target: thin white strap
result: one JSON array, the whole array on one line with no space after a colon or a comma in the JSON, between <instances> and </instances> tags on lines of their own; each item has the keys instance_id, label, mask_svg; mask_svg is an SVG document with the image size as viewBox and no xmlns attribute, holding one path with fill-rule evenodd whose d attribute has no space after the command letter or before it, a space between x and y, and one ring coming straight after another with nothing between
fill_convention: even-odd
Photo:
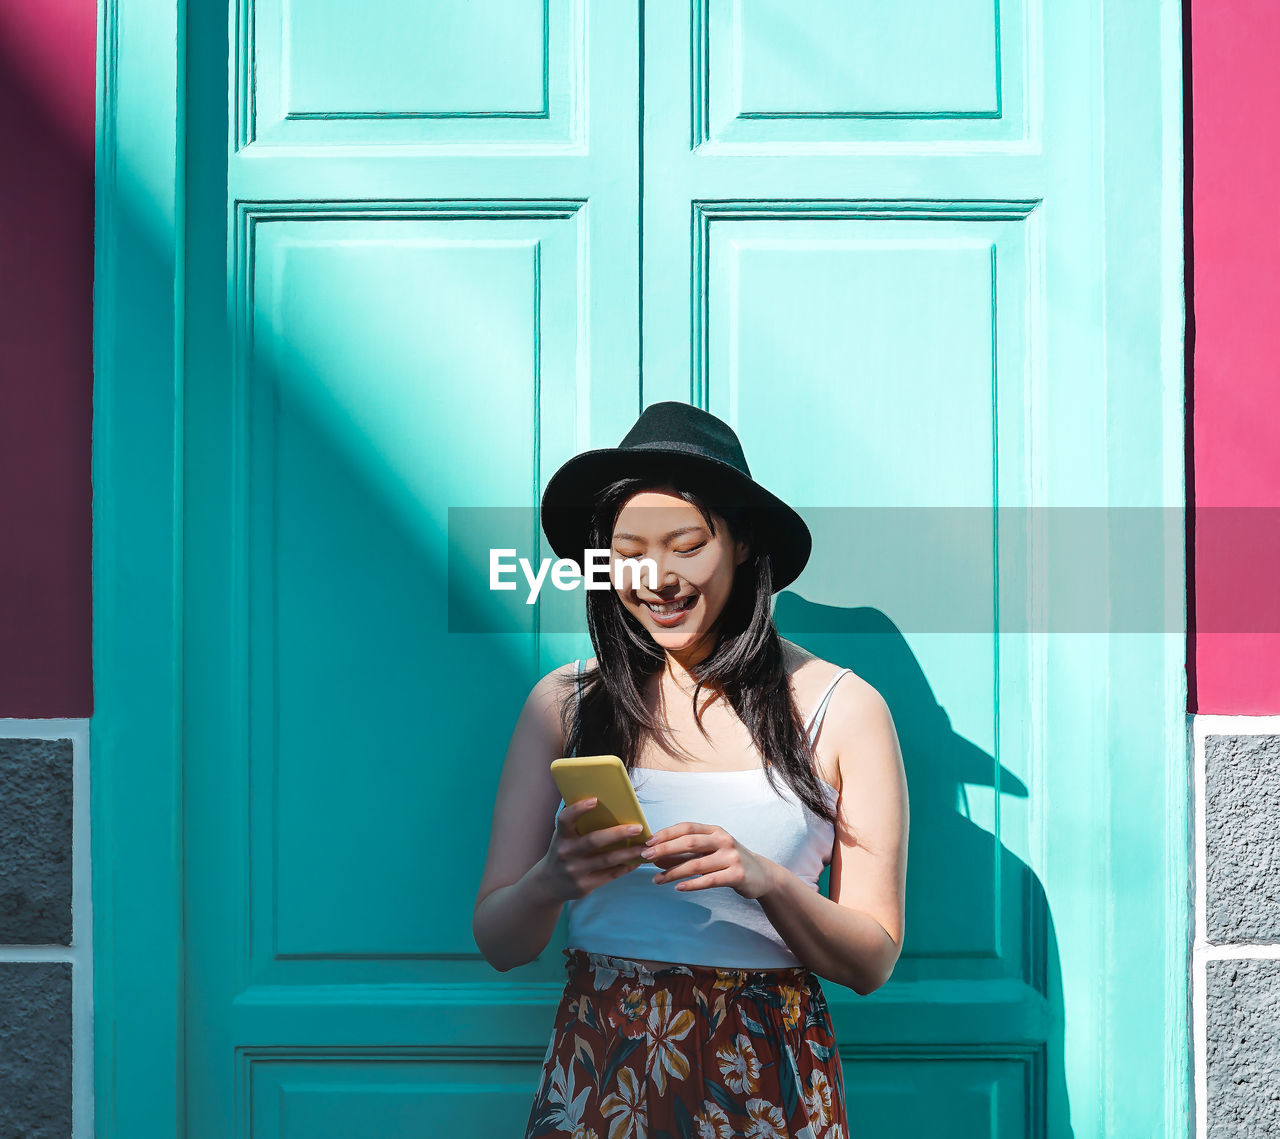
<instances>
[{"instance_id":1,"label":"thin white strap","mask_svg":"<svg viewBox=\"0 0 1280 1139\"><path fill-rule=\"evenodd\" d=\"M576 671L575 675L577 681L580 681L581 675L583 671L583 660L580 658L575 661ZM575 683L575 701L580 700L580 684ZM575 748L571 755L577 757L577 749Z\"/></svg>"},{"instance_id":2,"label":"thin white strap","mask_svg":"<svg viewBox=\"0 0 1280 1139\"><path fill-rule=\"evenodd\" d=\"M836 685L843 676L852 672L853 670L846 668L839 671L828 686L817 708L811 717L806 730L812 740L821 724L828 703Z\"/></svg>"}]
</instances>

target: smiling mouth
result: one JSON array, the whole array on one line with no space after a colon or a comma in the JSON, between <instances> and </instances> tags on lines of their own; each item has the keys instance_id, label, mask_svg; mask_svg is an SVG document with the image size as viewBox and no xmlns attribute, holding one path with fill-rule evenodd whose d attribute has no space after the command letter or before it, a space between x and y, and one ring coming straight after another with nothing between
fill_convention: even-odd
<instances>
[{"instance_id":1,"label":"smiling mouth","mask_svg":"<svg viewBox=\"0 0 1280 1139\"><path fill-rule=\"evenodd\" d=\"M646 601L641 602L652 612L659 615L669 615L691 608L696 601L698 595L692 595L687 598L659 605Z\"/></svg>"}]
</instances>

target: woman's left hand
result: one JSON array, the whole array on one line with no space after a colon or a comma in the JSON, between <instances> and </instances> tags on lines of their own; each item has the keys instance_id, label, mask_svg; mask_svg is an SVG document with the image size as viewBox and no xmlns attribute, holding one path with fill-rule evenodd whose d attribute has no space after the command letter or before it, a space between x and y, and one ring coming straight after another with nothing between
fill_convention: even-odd
<instances>
[{"instance_id":1,"label":"woman's left hand","mask_svg":"<svg viewBox=\"0 0 1280 1139\"><path fill-rule=\"evenodd\" d=\"M683 822L657 831L643 848L643 857L663 869L654 880L663 883L698 875L695 881L677 882L675 889L685 891L728 885L745 898L758 898L768 890L771 884L769 861L740 844L722 827L690 822Z\"/></svg>"}]
</instances>

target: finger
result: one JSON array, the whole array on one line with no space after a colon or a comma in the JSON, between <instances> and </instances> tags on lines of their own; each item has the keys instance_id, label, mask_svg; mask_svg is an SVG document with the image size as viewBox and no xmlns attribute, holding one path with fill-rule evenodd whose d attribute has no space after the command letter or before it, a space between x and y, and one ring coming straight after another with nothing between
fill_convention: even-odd
<instances>
[{"instance_id":1,"label":"finger","mask_svg":"<svg viewBox=\"0 0 1280 1139\"><path fill-rule=\"evenodd\" d=\"M710 851L719 847L718 842L708 833L698 833L675 838L662 842L645 844L644 851L653 859L675 855Z\"/></svg>"},{"instance_id":2,"label":"finger","mask_svg":"<svg viewBox=\"0 0 1280 1139\"><path fill-rule=\"evenodd\" d=\"M634 839L640 832L640 827L636 824L620 824L615 826L590 832L583 837L584 849L593 850Z\"/></svg>"},{"instance_id":3,"label":"finger","mask_svg":"<svg viewBox=\"0 0 1280 1139\"><path fill-rule=\"evenodd\" d=\"M723 858L719 858L714 855L710 855L705 857L692 859L655 875L655 882L668 882L727 868L727 864Z\"/></svg>"},{"instance_id":4,"label":"finger","mask_svg":"<svg viewBox=\"0 0 1280 1139\"><path fill-rule=\"evenodd\" d=\"M693 822L682 822L663 829L654 833L651 843L662 842L691 833L711 833L715 828L709 825Z\"/></svg>"},{"instance_id":5,"label":"finger","mask_svg":"<svg viewBox=\"0 0 1280 1139\"><path fill-rule=\"evenodd\" d=\"M664 870L680 865L692 859L699 857L697 852L662 856L655 858L648 858L645 860Z\"/></svg>"},{"instance_id":6,"label":"finger","mask_svg":"<svg viewBox=\"0 0 1280 1139\"><path fill-rule=\"evenodd\" d=\"M568 804L561 810L557 819L557 826L563 834L573 837L578 837L574 825L578 819L594 807L597 801L594 797Z\"/></svg>"},{"instance_id":7,"label":"finger","mask_svg":"<svg viewBox=\"0 0 1280 1139\"><path fill-rule=\"evenodd\" d=\"M674 853L706 851L716 849L719 845L714 836L707 832L696 832L671 840L667 845L667 853Z\"/></svg>"},{"instance_id":8,"label":"finger","mask_svg":"<svg viewBox=\"0 0 1280 1139\"><path fill-rule=\"evenodd\" d=\"M677 882L674 889L684 892L721 886L730 886L734 884L729 870L726 869L703 875L695 879Z\"/></svg>"},{"instance_id":9,"label":"finger","mask_svg":"<svg viewBox=\"0 0 1280 1139\"><path fill-rule=\"evenodd\" d=\"M598 832L594 830L584 831L580 829L582 818L593 810L598 802L597 798L582 799L564 808L560 817L565 820L562 833L576 843L578 839L583 839Z\"/></svg>"},{"instance_id":10,"label":"finger","mask_svg":"<svg viewBox=\"0 0 1280 1139\"><path fill-rule=\"evenodd\" d=\"M612 881L635 869L636 864L632 862L626 862L620 865L609 865L595 869L586 876L586 885L592 889L607 882Z\"/></svg>"},{"instance_id":11,"label":"finger","mask_svg":"<svg viewBox=\"0 0 1280 1139\"><path fill-rule=\"evenodd\" d=\"M633 842L627 841L635 837L625 833L627 825L618 826L563 840L561 845L563 854L581 857L589 865L612 865L613 847L634 851L638 856L639 850Z\"/></svg>"},{"instance_id":12,"label":"finger","mask_svg":"<svg viewBox=\"0 0 1280 1139\"><path fill-rule=\"evenodd\" d=\"M610 849L580 852L580 860L589 872L610 870L621 862L639 861L639 852L633 847L619 846Z\"/></svg>"}]
</instances>

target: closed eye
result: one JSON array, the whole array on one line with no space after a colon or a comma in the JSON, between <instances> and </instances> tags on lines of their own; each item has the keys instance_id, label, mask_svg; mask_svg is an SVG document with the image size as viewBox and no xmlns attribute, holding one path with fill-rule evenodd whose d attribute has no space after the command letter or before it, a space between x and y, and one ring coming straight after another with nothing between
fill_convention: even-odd
<instances>
[{"instance_id":1,"label":"closed eye","mask_svg":"<svg viewBox=\"0 0 1280 1139\"><path fill-rule=\"evenodd\" d=\"M684 550L674 551L683 556L689 556L699 551L705 547L707 543L705 541L695 546ZM636 559L644 556L639 553L629 553L614 549L617 556L628 559Z\"/></svg>"}]
</instances>

